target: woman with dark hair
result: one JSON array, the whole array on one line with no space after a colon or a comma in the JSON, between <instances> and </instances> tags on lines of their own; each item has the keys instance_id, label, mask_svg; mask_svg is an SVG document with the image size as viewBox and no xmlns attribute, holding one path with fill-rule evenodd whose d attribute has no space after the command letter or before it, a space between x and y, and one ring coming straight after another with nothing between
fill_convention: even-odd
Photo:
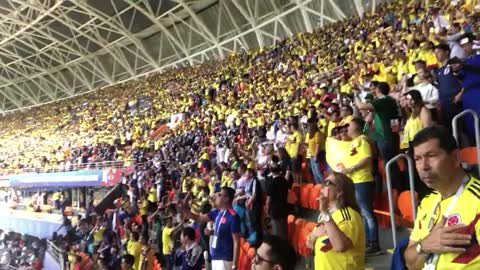
<instances>
[{"instance_id":1,"label":"woman with dark hair","mask_svg":"<svg viewBox=\"0 0 480 270\"><path fill-rule=\"evenodd\" d=\"M284 173L285 178L286 178L288 183L290 188L293 183L293 179L291 171L292 162L290 157L288 153L285 148L281 147L277 149L279 161L279 165L281 169Z\"/></svg>"},{"instance_id":2,"label":"woman with dark hair","mask_svg":"<svg viewBox=\"0 0 480 270\"><path fill-rule=\"evenodd\" d=\"M417 69L418 82L412 87L408 87L406 82L403 83L403 93L408 94L407 90L418 90L422 98L423 102L425 106L431 113L432 119L436 120L437 112L437 104L439 101L439 95L438 88L432 83L434 79L432 75L429 71L424 68Z\"/></svg>"},{"instance_id":3,"label":"woman with dark hair","mask_svg":"<svg viewBox=\"0 0 480 270\"><path fill-rule=\"evenodd\" d=\"M418 90L411 90L404 95L406 101L408 118L405 125L404 130L404 135L402 143L403 148L409 149L407 150L413 160L413 149L411 143L418 132L427 127L432 126L432 117L431 112L424 104L421 94ZM431 191L420 179L417 170L414 170L415 191L417 192L420 200L425 196Z\"/></svg>"},{"instance_id":4,"label":"woman with dark hair","mask_svg":"<svg viewBox=\"0 0 480 270\"><path fill-rule=\"evenodd\" d=\"M432 125L432 116L430 111L424 104L421 94L418 90L411 90L404 94L406 105L406 109L408 117L405 126L404 130L403 145L407 147L417 133L424 128Z\"/></svg>"},{"instance_id":5,"label":"woman with dark hair","mask_svg":"<svg viewBox=\"0 0 480 270\"><path fill-rule=\"evenodd\" d=\"M324 181L319 200L320 200L320 213L317 226L307 239L307 246L315 250L314 263L314 269L365 269L365 235L362 217L359 213L360 210L355 199L355 189L353 181L347 176L341 173L332 172Z\"/></svg>"}]
</instances>

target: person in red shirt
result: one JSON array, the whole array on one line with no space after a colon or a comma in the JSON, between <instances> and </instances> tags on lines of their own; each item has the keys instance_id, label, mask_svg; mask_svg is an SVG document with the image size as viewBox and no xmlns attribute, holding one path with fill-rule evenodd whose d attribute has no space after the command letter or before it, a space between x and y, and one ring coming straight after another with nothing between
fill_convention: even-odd
<instances>
[{"instance_id":1,"label":"person in red shirt","mask_svg":"<svg viewBox=\"0 0 480 270\"><path fill-rule=\"evenodd\" d=\"M74 270L82 270L83 266L82 261L82 257L79 255L78 255L74 258L76 258L75 261L74 266Z\"/></svg>"}]
</instances>

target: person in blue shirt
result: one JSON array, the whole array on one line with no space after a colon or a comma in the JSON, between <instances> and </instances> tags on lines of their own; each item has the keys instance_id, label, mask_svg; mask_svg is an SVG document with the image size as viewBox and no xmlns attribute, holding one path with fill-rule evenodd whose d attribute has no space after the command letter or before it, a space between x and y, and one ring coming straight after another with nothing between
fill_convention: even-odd
<instances>
[{"instance_id":1,"label":"person in blue shirt","mask_svg":"<svg viewBox=\"0 0 480 270\"><path fill-rule=\"evenodd\" d=\"M462 101L464 110L469 109L474 110L480 117L480 55L475 53L473 46L473 42L475 38L471 32L463 35L459 38L459 42L462 48L465 52L467 56L463 63L455 63L451 64L453 70L457 73L460 78L463 78L463 92ZM470 138L474 138L474 123L472 115L466 115L465 120Z\"/></svg>"},{"instance_id":2,"label":"person in blue shirt","mask_svg":"<svg viewBox=\"0 0 480 270\"><path fill-rule=\"evenodd\" d=\"M240 219L238 214L233 210L232 205L235 193L235 190L229 187L222 187L221 191L216 194L216 202L215 200L216 209L211 210L208 214L204 214L196 215L190 211L190 207L186 202L182 202L178 205L186 217L198 222L203 223L213 222L213 229L210 241L210 251L212 263L212 270L228 270L237 269L240 247Z\"/></svg>"},{"instance_id":3,"label":"person in blue shirt","mask_svg":"<svg viewBox=\"0 0 480 270\"><path fill-rule=\"evenodd\" d=\"M440 68L436 71L436 76L438 84L440 105L441 107L441 119L442 124L449 128L450 132L452 132L452 127L451 123L454 116L461 112L462 108L462 104L461 102L463 91L462 84L458 77L454 75L454 73L448 62L451 50L449 44L440 44L435 47L434 52L436 57L440 64Z\"/></svg>"},{"instance_id":4,"label":"person in blue shirt","mask_svg":"<svg viewBox=\"0 0 480 270\"><path fill-rule=\"evenodd\" d=\"M203 252L202 248L195 240L195 232L194 228L190 227L185 227L182 232L180 238L181 243L184 250L181 257L182 264L181 265L181 270L201 270L203 265L203 255L202 257Z\"/></svg>"}]
</instances>

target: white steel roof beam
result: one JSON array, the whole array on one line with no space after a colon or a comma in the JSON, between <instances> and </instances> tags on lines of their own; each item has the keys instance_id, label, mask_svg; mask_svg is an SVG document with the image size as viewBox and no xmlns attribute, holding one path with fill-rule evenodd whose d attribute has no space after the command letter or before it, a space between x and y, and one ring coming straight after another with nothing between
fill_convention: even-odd
<instances>
[{"instance_id":1,"label":"white steel roof beam","mask_svg":"<svg viewBox=\"0 0 480 270\"><path fill-rule=\"evenodd\" d=\"M129 3L138 10L154 23L155 26L164 34L165 34L170 43L176 46L172 46L176 51L175 47L179 49L185 55L183 56L188 58L189 53L187 48L181 44L165 26L157 20L154 15L149 13L149 12L138 5L135 2Z\"/></svg>"},{"instance_id":2,"label":"white steel roof beam","mask_svg":"<svg viewBox=\"0 0 480 270\"><path fill-rule=\"evenodd\" d=\"M336 20L329 16L325 15L323 11L320 12L320 13L308 7L306 7L306 10L311 13L319 17L320 17L321 21L325 20L324 19L330 22L335 22ZM324 6L325 2L325 0L321 0L321 6Z\"/></svg>"},{"instance_id":3,"label":"white steel roof beam","mask_svg":"<svg viewBox=\"0 0 480 270\"><path fill-rule=\"evenodd\" d=\"M38 93L43 92L49 99L50 100L54 100L55 98L55 97L51 92L46 90L42 87L39 87L37 83L35 81L34 83L37 87L37 89L36 89ZM24 86L23 88L27 87L32 92L34 92L35 89L31 88L31 86L28 82L24 82L23 85ZM39 94L38 95L39 97Z\"/></svg>"},{"instance_id":4,"label":"white steel roof beam","mask_svg":"<svg viewBox=\"0 0 480 270\"><path fill-rule=\"evenodd\" d=\"M186 11L187 11L190 16L190 17L200 28L203 32L204 34L208 36L210 41L216 46L219 54L221 58L224 58L224 54L219 43L219 41L217 37L215 37L208 27L205 24L199 17L196 13L194 13L188 4L187 4L182 0L175 0L180 4L181 4Z\"/></svg>"},{"instance_id":5,"label":"white steel roof beam","mask_svg":"<svg viewBox=\"0 0 480 270\"><path fill-rule=\"evenodd\" d=\"M116 23L108 21L109 16L102 12L98 10L94 9L87 4L80 1L75 1L74 4L88 12L97 17L113 28L118 30L124 34L133 44L135 44L142 53L148 60L147 62L156 68L159 68L158 64L146 50L144 46L139 39L125 28L122 23L117 21ZM132 5L135 3L133 1L128 3ZM116 8L115 6L114 4L114 8ZM116 16L113 18L117 18Z\"/></svg>"},{"instance_id":6,"label":"white steel roof beam","mask_svg":"<svg viewBox=\"0 0 480 270\"><path fill-rule=\"evenodd\" d=\"M89 59L85 57L85 53L77 51L72 47L65 43L69 42L68 38L70 37L67 37L61 33L55 31L56 34L63 36L66 40L63 42L56 39L55 40L57 44L61 44L66 47L70 49L72 52L76 51L80 54L83 55L86 60L90 62L93 67L97 67ZM72 25L72 23L61 18L53 14L51 14L52 17L60 21L69 27L70 30L74 29L78 31L78 29L76 26ZM103 70L103 71L100 69L98 70L103 76L106 82L112 82L112 80L109 75L108 73ZM36 31L42 32L43 33L47 36L53 37L51 34L47 33L34 27ZM78 47L80 48L83 46L80 46L76 40L75 35L72 40L77 43ZM117 58L115 53L110 52L113 57ZM93 22L96 18L89 20L89 22ZM103 44L106 45L109 43L105 41L104 40ZM84 28L82 27L86 25L89 23L87 23L83 25L79 28ZM125 64L121 62L119 63L123 66L125 66ZM82 32L78 32L82 35L86 34ZM88 36L86 36L87 38L92 39L92 37ZM71 72L76 75L76 73L72 71ZM135 73L131 73L131 75L135 75ZM103 47L107 48L108 51L108 47ZM64 17L67 18L67 16ZM117 61L119 61L118 58ZM70 94L72 93L67 93Z\"/></svg>"},{"instance_id":7,"label":"white steel roof beam","mask_svg":"<svg viewBox=\"0 0 480 270\"><path fill-rule=\"evenodd\" d=\"M333 8L336 13L341 17L339 18L345 19L346 17L346 16L343 12L333 0L329 0L329 2Z\"/></svg>"},{"instance_id":8,"label":"white steel roof beam","mask_svg":"<svg viewBox=\"0 0 480 270\"><path fill-rule=\"evenodd\" d=\"M59 17L52 13L50 16L55 19L66 25L71 32L73 37L71 38L51 28L47 28L46 31L40 28L33 26L31 27L36 31L41 33L45 36L48 37L55 42L48 45L46 47L55 46L55 44L60 44L66 47L71 52L76 52L80 57L85 55L87 52L80 51L67 44L67 42L72 41L76 43L79 48L83 48L78 42L76 38L77 37L73 32L74 29L81 35L85 36L87 39L92 40L92 38L79 30L89 23L94 21L95 18L90 20L84 24L79 27L75 26L67 15L63 12L60 6L59 11L63 17ZM111 80L105 70L98 70L103 76L106 81L111 81ZM63 37L66 41L61 41L54 37L50 32L51 31L58 35ZM38 8L40 12L45 12L45 10L42 10L38 7L32 6L32 8ZM91 61L92 60L86 59L88 61L95 67ZM109 43L108 42L104 42L103 46Z\"/></svg>"},{"instance_id":9,"label":"white steel roof beam","mask_svg":"<svg viewBox=\"0 0 480 270\"><path fill-rule=\"evenodd\" d=\"M39 103L38 96L34 96L33 94L28 92L23 89L19 88L20 87L16 84L11 84L10 87L10 89L14 90L15 93L21 96L22 100L18 100L22 103L26 100L32 104L33 105L35 105Z\"/></svg>"},{"instance_id":10,"label":"white steel roof beam","mask_svg":"<svg viewBox=\"0 0 480 270\"><path fill-rule=\"evenodd\" d=\"M5 98L9 100L12 104L18 108L22 108L23 106L23 104L16 98L10 95L10 91L8 91L10 88L6 89L1 89L0 92Z\"/></svg>"},{"instance_id":11,"label":"white steel roof beam","mask_svg":"<svg viewBox=\"0 0 480 270\"><path fill-rule=\"evenodd\" d=\"M237 33L241 33L242 31L237 23L234 18L232 13L229 8L225 3L226 3L225 1L221 1L219 2L221 6L219 8L223 7L227 12L229 17L237 32ZM238 38L240 38L239 43L245 48L243 49L249 50L249 45L244 36L243 35Z\"/></svg>"},{"instance_id":12,"label":"white steel roof beam","mask_svg":"<svg viewBox=\"0 0 480 270\"><path fill-rule=\"evenodd\" d=\"M286 23L284 21L283 17L280 17L278 21L279 21L280 25L284 28L288 36L292 36L293 34L293 33ZM270 0L271 5L274 7L274 11L277 16L280 12L280 11L277 5L275 0Z\"/></svg>"},{"instance_id":13,"label":"white steel roof beam","mask_svg":"<svg viewBox=\"0 0 480 270\"><path fill-rule=\"evenodd\" d=\"M313 30L312 24L309 16L306 10L305 5L300 1L302 0L296 0L296 2L295 2L300 8L300 9L302 16L306 29L307 32L311 33Z\"/></svg>"},{"instance_id":14,"label":"white steel roof beam","mask_svg":"<svg viewBox=\"0 0 480 270\"><path fill-rule=\"evenodd\" d=\"M59 6L63 3L63 1L57 0L55 4L49 8L48 9L45 13L43 13L36 18L34 20L24 27L17 31L12 35L7 36L7 37L0 41L0 47L7 43L8 42L12 39L13 39L27 30L31 27L35 25L47 16ZM11 0L8 1L16 2L20 2L20 4L25 4L25 1ZM40 4L40 3L41 2L37 1L33 3Z\"/></svg>"},{"instance_id":15,"label":"white steel roof beam","mask_svg":"<svg viewBox=\"0 0 480 270\"><path fill-rule=\"evenodd\" d=\"M256 21L255 23L255 18L252 18L244 8L239 4L237 0L232 0L232 2L237 9L244 18L248 21L255 33L259 47L264 47L264 43L263 38L260 32L257 28ZM232 20L234 20L234 17L232 17Z\"/></svg>"}]
</instances>

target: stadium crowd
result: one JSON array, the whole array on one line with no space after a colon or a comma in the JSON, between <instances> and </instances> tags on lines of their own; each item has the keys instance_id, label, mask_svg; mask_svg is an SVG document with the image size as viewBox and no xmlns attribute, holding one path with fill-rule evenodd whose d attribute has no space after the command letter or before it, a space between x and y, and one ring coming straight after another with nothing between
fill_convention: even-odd
<instances>
[{"instance_id":1,"label":"stadium crowd","mask_svg":"<svg viewBox=\"0 0 480 270\"><path fill-rule=\"evenodd\" d=\"M236 53L223 60L211 61L196 67L187 66L108 88L80 97L1 117L0 157L3 168L19 170L41 168L65 170L98 162L119 161L136 169L123 178L124 196L116 202L116 209L77 218L78 222L65 221L67 235L58 240L67 250L70 269L87 269L87 265L101 269L157 269L160 260L162 269L200 269L208 261L213 269L248 269L241 256L244 244L257 248L250 261L256 269L272 269L277 264L283 269L295 269L295 252L287 247L289 231L287 217L295 211L288 202L297 202L303 198L290 198L289 189L308 181L322 186L318 202L319 220L304 241L313 252L315 269L365 269L365 255L380 254L377 219L373 211L374 194L384 191L382 165L402 151L416 157L420 147L430 140L440 140L439 134L450 138L452 118L464 109L471 109L480 114L480 86L478 46L478 14L474 8L475 1L441 1L439 6L425 7L419 0L407 5L394 1L378 7L375 13L334 23L310 33L299 33L270 47ZM417 163L415 188L420 199L432 199L431 193L445 195L430 180L437 176ZM416 227L406 254L408 266L418 266L426 263L414 255L416 246L429 234ZM392 164L393 187L400 191L409 189L404 170ZM159 137L151 136L173 114L181 114L182 121ZM463 145L473 144L473 120L467 117L461 127ZM449 159L456 147L440 145L437 150L447 151ZM431 237L424 249L437 253ZM447 263L444 256L432 256L433 263ZM436 125L446 125L448 133ZM417 138L422 131L424 140Z\"/></svg>"},{"instance_id":2,"label":"stadium crowd","mask_svg":"<svg viewBox=\"0 0 480 270\"><path fill-rule=\"evenodd\" d=\"M14 267L13 269L38 270L43 269L43 262L47 245L46 240L37 238L32 236L24 235L11 231L4 231L0 229L0 267L3 269L12 269L7 266Z\"/></svg>"}]
</instances>

